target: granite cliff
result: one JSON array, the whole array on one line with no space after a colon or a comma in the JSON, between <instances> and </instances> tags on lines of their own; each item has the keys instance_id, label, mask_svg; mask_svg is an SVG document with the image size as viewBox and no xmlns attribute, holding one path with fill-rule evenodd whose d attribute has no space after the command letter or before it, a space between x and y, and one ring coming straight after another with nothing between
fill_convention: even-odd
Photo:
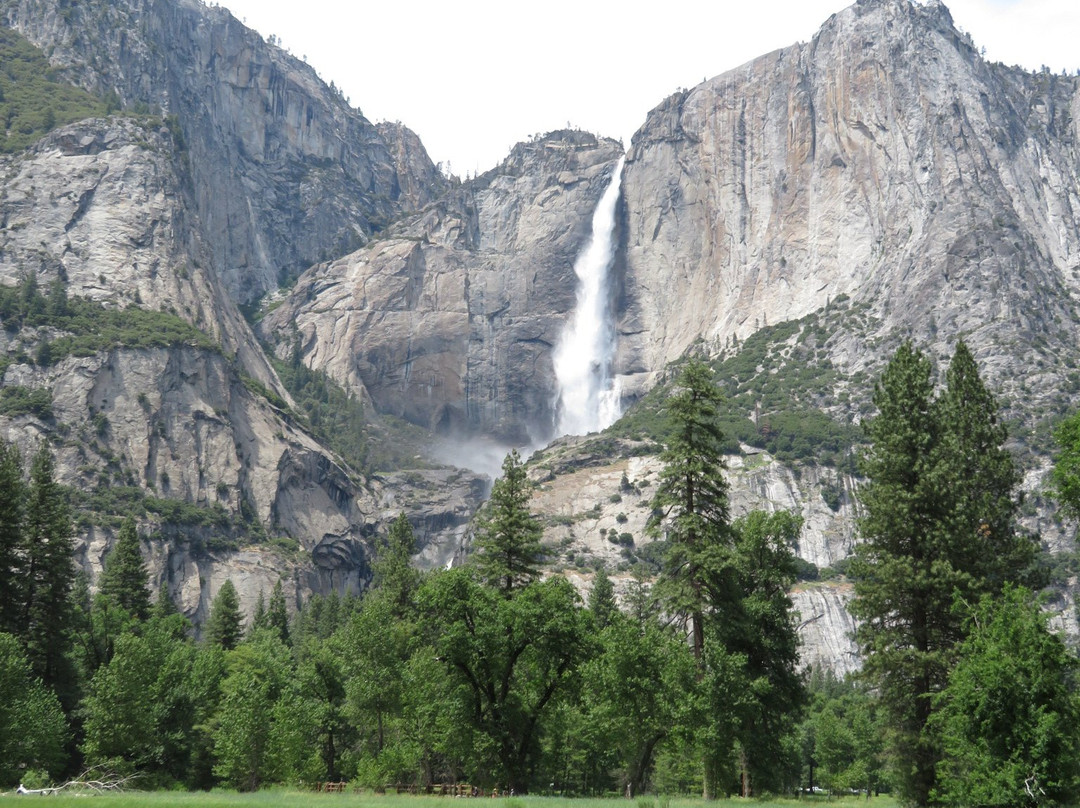
<instances>
[{"instance_id":1,"label":"granite cliff","mask_svg":"<svg viewBox=\"0 0 1080 808\"><path fill-rule=\"evenodd\" d=\"M461 186L418 213L401 221L380 239L354 253L306 271L285 301L261 321L260 332L266 340L280 339L281 350L291 350L290 328L307 365L325 370L338 381L370 396L376 407L443 435L484 435L518 446L551 438L557 393L550 353L575 302L574 258L588 237L591 212L609 181L622 149L616 142L566 130L517 146L499 167Z\"/></svg>"},{"instance_id":2,"label":"granite cliff","mask_svg":"<svg viewBox=\"0 0 1080 808\"><path fill-rule=\"evenodd\" d=\"M377 474L351 467L317 438L271 360L299 361L348 389L371 417L402 418L426 436L535 446L554 438L557 393L551 352L575 304L573 262L589 235L589 218L623 154L622 144L576 131L554 132L515 147L499 167L466 183L442 177L414 134L399 125L371 123L305 65L251 32L223 10L191 0L11 0L0 4L0 20L44 50L62 77L107 99L118 114L60 126L26 151L0 159L0 284L61 285L71 299L174 315L209 337L141 347L116 343L40 362L41 345L66 338L53 324L8 326L3 333L4 387L49 391L52 412L0 416L0 433L30 452L42 436L54 441L64 482L89 493L119 486L140 502L155 577L168 581L190 615L200 618L221 580L234 577L246 608L284 572L295 603L313 591L360 589L366 581L372 539L400 509L408 512L423 541L418 564L450 564L468 550L468 523L485 491L481 478L426 462ZM938 1L863 0L829 19L812 41L776 51L662 101L633 138L622 174L610 306L619 337L614 366L627 405L643 401L688 350L728 362L732 416L749 430L730 462L734 509L792 507L806 520L799 555L818 569L840 564L855 540L851 433L865 415L872 379L900 339L911 336L940 360L962 335L1005 405L1030 496L1024 522L1056 550L1071 549L1073 536L1039 498L1047 461L1046 420L1075 406L1080 266L1080 156L1077 152L1078 79L987 63ZM643 530L656 453L624 429L619 440L557 443L531 464L554 564L584 588L596 562L627 574L630 550L648 556ZM810 657L853 667L846 584L835 577L797 591ZM113 535L107 524L83 527L80 558L95 573ZM823 451L808 427L811 412L837 425L848 443ZM202 513L178 518L175 502Z\"/></svg>"},{"instance_id":3,"label":"granite cliff","mask_svg":"<svg viewBox=\"0 0 1080 808\"><path fill-rule=\"evenodd\" d=\"M135 512L146 534L153 582L166 581L186 613L199 620L223 580L234 577L246 610L281 577L297 605L312 592L359 591L369 575L370 541L399 502L382 480L358 474L311 435L238 308L314 261L361 243L388 220L441 194L445 184L414 135L398 125L372 125L302 63L267 43L223 11L192 2L72 3L5 3L0 19L48 53L59 75L107 98L118 114L57 128L27 151L0 158L0 284L63 288L65 297L114 310L174 314L207 337L138 349L117 337L49 363L41 346L82 339L55 320L29 327L5 318L3 386L46 393L52 404L47 413L14 411L2 420L2 434L30 455L43 437L54 444L61 481L82 493L98 524L82 523L78 553L85 569L95 575L112 538L116 510ZM422 537L458 536L482 495L482 486L469 483L414 504Z\"/></svg>"},{"instance_id":4,"label":"granite cliff","mask_svg":"<svg viewBox=\"0 0 1080 808\"><path fill-rule=\"evenodd\" d=\"M830 18L810 42L779 50L671 97L651 112L632 142L625 172L625 246L620 367L627 389L649 389L658 372L700 338L717 350L770 324L802 318L844 294L863 307L863 323L845 322L823 345L830 359L849 375L876 366L899 335L911 336L940 357L959 334L973 347L991 384L1008 398L1044 406L1064 390L1076 393L1064 361L1076 344L1080 257L1077 130L1080 84L1076 78L1032 73L985 62L970 39L957 31L943 3L902 0L863 0Z\"/></svg>"},{"instance_id":5,"label":"granite cliff","mask_svg":"<svg viewBox=\"0 0 1080 808\"><path fill-rule=\"evenodd\" d=\"M73 82L127 107L175 117L186 151L191 210L222 284L237 302L251 302L320 259L338 255L362 243L389 220L438 196L447 186L414 134L399 125L373 124L316 75L312 68L261 38L221 7L209 7L196 0L121 0L117 2L66 3L59 0L20 0L6 5L1 19L47 53Z\"/></svg>"}]
</instances>

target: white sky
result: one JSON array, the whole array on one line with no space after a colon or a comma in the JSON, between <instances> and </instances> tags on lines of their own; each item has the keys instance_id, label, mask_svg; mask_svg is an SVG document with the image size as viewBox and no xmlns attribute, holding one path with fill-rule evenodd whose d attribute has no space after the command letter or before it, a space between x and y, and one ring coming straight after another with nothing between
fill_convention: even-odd
<instances>
[{"instance_id":1,"label":"white sky","mask_svg":"<svg viewBox=\"0 0 1080 808\"><path fill-rule=\"evenodd\" d=\"M359 0L219 0L236 16L265 36L276 35L284 47L313 66L327 83L333 81L371 121L398 120L419 134L434 162L450 161L453 172L461 177L496 166L518 140L569 125L628 142L650 109L679 87L689 87L772 50L809 39L831 14L851 4L851 0L664 0L646 5L605 0ZM956 24L970 34L989 59L1036 70L1045 63L1055 72L1080 69L1080 2L1076 0L946 0Z\"/></svg>"}]
</instances>

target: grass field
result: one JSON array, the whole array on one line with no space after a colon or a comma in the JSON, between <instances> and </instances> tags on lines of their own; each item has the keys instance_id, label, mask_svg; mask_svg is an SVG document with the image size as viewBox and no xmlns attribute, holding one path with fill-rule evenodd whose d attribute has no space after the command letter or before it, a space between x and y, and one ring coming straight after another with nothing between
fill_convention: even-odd
<instances>
[{"instance_id":1,"label":"grass field","mask_svg":"<svg viewBox=\"0 0 1080 808\"><path fill-rule=\"evenodd\" d=\"M272 789L249 794L224 791L198 792L128 792L116 794L72 795L67 794L50 796L39 802L36 798L32 804L58 808L90 805L94 808L174 808L285 808L313 806L317 808L449 808L448 802L477 803L476 808L610 808L705 808L701 799L645 796L628 800L623 799L571 798L530 796L506 798L458 798L431 796L356 794L324 794L282 789ZM719 800L708 803L709 808L731 808L741 806L796 808L813 806L845 808L896 808L896 801L885 796L868 800L852 797L828 800L823 797L797 799L753 800ZM12 802L15 795L0 795L0 803ZM21 804L31 798L20 796Z\"/></svg>"}]
</instances>

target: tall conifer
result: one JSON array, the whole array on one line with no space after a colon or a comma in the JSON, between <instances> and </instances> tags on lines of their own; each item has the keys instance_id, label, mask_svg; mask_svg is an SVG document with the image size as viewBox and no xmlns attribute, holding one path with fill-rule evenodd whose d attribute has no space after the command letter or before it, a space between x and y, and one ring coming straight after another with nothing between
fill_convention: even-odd
<instances>
[{"instance_id":1,"label":"tall conifer","mask_svg":"<svg viewBox=\"0 0 1080 808\"><path fill-rule=\"evenodd\" d=\"M105 561L99 590L101 594L139 620L145 620L150 614L150 596L147 571L140 550L140 543L134 519L129 517L122 524L115 545Z\"/></svg>"},{"instance_id":2,"label":"tall conifer","mask_svg":"<svg viewBox=\"0 0 1080 808\"><path fill-rule=\"evenodd\" d=\"M232 650L239 644L243 636L242 617L239 606L238 594L232 581L228 579L221 586L211 605L211 610L206 629L206 639L210 644L219 646L225 650Z\"/></svg>"},{"instance_id":3,"label":"tall conifer","mask_svg":"<svg viewBox=\"0 0 1080 808\"><path fill-rule=\"evenodd\" d=\"M543 553L541 545L542 527L529 511L532 488L518 452L512 449L502 464L503 475L494 483L490 500L480 517L475 543L477 549L476 564L482 580L509 596L516 589L538 578L540 561Z\"/></svg>"},{"instance_id":4,"label":"tall conifer","mask_svg":"<svg viewBox=\"0 0 1080 808\"><path fill-rule=\"evenodd\" d=\"M699 360L690 360L677 381L679 390L668 399L667 409L672 431L661 459L664 464L657 492L652 502L654 515L647 528L655 536L666 536L668 546L659 593L673 612L689 620L694 657L702 664L704 653L704 617L719 601L730 598L730 593L719 591L728 584L714 574L720 548L731 544L729 525L728 485L723 475L725 467L722 451L724 437L717 420L717 408L722 396L713 381L711 368Z\"/></svg>"},{"instance_id":5,"label":"tall conifer","mask_svg":"<svg viewBox=\"0 0 1080 808\"><path fill-rule=\"evenodd\" d=\"M394 615L399 618L404 618L412 611L414 598L420 582L420 574L412 565L411 560L415 549L415 535L406 515L402 512L391 525L386 542L379 547L373 566L372 588L390 601Z\"/></svg>"},{"instance_id":6,"label":"tall conifer","mask_svg":"<svg viewBox=\"0 0 1080 808\"><path fill-rule=\"evenodd\" d=\"M288 644L290 639L289 626L289 619L281 580L279 579L275 584L272 590L267 611L266 619L268 626L274 630L279 638L283 643Z\"/></svg>"},{"instance_id":7,"label":"tall conifer","mask_svg":"<svg viewBox=\"0 0 1080 808\"><path fill-rule=\"evenodd\" d=\"M943 393L934 397L930 361L909 343L902 345L875 386L874 401L879 414L866 425L871 444L861 462L868 483L859 492L864 511L859 526L862 538L850 568L855 580L855 597L850 608L860 623L858 638L865 655L865 673L879 689L891 723L894 759L903 797L917 805L928 805L934 792L941 745L929 726L934 695L944 687L955 645L964 638L965 625L954 606L955 598L975 603L982 594L998 591L1003 583L1020 575L1033 549L1015 530L1015 486L1019 479L1011 457L1004 448L1005 430L997 421L996 404L980 380L971 353L961 341L949 368Z\"/></svg>"},{"instance_id":8,"label":"tall conifer","mask_svg":"<svg viewBox=\"0 0 1080 808\"><path fill-rule=\"evenodd\" d=\"M25 558L22 535L23 509L26 497L21 457L16 445L0 441L0 632L19 633L18 628L22 617L20 605L25 595Z\"/></svg>"},{"instance_id":9,"label":"tall conifer","mask_svg":"<svg viewBox=\"0 0 1080 808\"><path fill-rule=\"evenodd\" d=\"M70 596L75 577L71 520L65 493L56 481L53 456L47 445L43 443L32 462L23 533L26 561L26 595L22 604L23 613L22 628L28 656L36 674L48 685L55 688L63 703L68 704L74 688L73 674L66 657L70 642L72 613Z\"/></svg>"}]
</instances>

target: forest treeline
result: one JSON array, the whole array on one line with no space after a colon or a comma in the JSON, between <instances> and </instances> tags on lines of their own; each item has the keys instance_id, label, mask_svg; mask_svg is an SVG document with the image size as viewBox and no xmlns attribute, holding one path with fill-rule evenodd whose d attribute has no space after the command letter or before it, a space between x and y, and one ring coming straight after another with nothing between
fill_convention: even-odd
<instances>
[{"instance_id":1,"label":"forest treeline","mask_svg":"<svg viewBox=\"0 0 1080 808\"><path fill-rule=\"evenodd\" d=\"M864 669L844 680L798 667L798 616L788 594L796 578L800 520L794 513L757 511L732 519L724 470L719 386L707 364L687 361L665 407L670 426L649 531L666 547L660 574L652 582L638 574L619 595L604 571L597 572L586 603L564 577L543 575L542 525L529 513L531 489L520 458L512 452L477 523L470 562L455 569L422 573L411 566L415 538L404 514L391 525L372 562L373 580L361 598L315 597L290 617L280 582L245 621L232 582L221 585L199 639L163 589L152 597L134 520L123 523L93 595L72 561L72 517L45 446L33 457L28 475L10 444L0 451L0 784L37 784L95 766L138 776L143 788L227 786L249 791L268 784L348 780L372 788L465 782L486 789L573 794L699 793L709 797L819 790L840 793L889 790L914 805L1037 805L1074 802L1080 794L1080 709L1075 684L1076 660L1037 605L1036 540L1017 530L1018 476L996 408L962 342L938 387L929 360L911 345L901 346L874 389L875 416L866 427L859 544L850 565ZM1063 424L1054 481L1066 511L1080 514L1080 418Z\"/></svg>"}]
</instances>

